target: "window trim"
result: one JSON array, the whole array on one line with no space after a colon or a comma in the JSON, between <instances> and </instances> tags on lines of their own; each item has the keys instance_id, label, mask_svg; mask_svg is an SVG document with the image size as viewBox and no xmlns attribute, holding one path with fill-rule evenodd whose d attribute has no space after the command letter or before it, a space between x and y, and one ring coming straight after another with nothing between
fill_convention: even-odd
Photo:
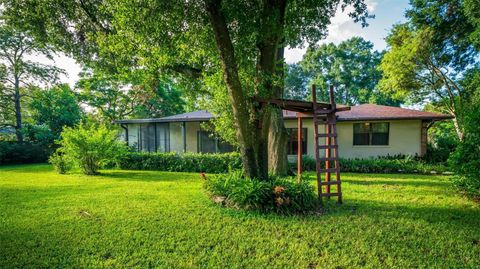
<instances>
[{"instance_id":1,"label":"window trim","mask_svg":"<svg viewBox=\"0 0 480 269\"><path fill-rule=\"evenodd\" d=\"M354 122L352 125L352 146L355 147L367 147L371 148L374 147L381 148L385 148L390 147L390 122L380 121L371 121L369 122ZM385 145L374 145L372 144L373 124L378 124L380 123L386 123L388 127L388 131L387 144ZM366 123L370 124L369 125L369 144L365 145L359 145L355 144L355 124L364 124Z\"/></svg>"}]
</instances>

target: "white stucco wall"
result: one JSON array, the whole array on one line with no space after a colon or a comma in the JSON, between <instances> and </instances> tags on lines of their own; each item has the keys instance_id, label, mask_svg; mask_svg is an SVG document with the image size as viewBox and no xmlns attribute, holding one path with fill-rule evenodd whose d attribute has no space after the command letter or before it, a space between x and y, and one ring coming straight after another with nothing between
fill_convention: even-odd
<instances>
[{"instance_id":1,"label":"white stucco wall","mask_svg":"<svg viewBox=\"0 0 480 269\"><path fill-rule=\"evenodd\" d=\"M340 157L345 158L365 158L399 154L410 155L420 155L421 149L421 120L398 120L394 121L380 121L390 123L389 138L389 145L385 146L353 146L353 122L338 122L337 125L339 152ZM183 154L183 146L182 123L170 123L170 150ZM197 152L197 133L200 129L200 122L186 122L186 146L187 152ZM314 153L313 119L303 119L303 128L307 128L307 154L313 157ZM139 131L139 124L128 124L129 134L129 146L137 147ZM293 120L286 120L285 123L286 128L297 128L297 119ZM323 128L319 125L319 132L324 132ZM293 155L288 157L293 160L296 156ZM324 155L323 150L319 154Z\"/></svg>"},{"instance_id":2,"label":"white stucco wall","mask_svg":"<svg viewBox=\"0 0 480 269\"><path fill-rule=\"evenodd\" d=\"M357 122L338 122L337 127L339 150L340 157L345 158L365 158L399 154L410 155L420 155L421 143L421 120L397 120L393 121L378 121L381 122L390 122L389 141L389 146L357 146L353 145L353 123ZM307 128L307 154L313 157L314 153L313 119L303 119L303 128ZM286 128L297 128L297 120L286 120L285 123ZM324 132L323 128L319 125L319 131L320 133ZM319 154L324 155L323 150Z\"/></svg>"}]
</instances>

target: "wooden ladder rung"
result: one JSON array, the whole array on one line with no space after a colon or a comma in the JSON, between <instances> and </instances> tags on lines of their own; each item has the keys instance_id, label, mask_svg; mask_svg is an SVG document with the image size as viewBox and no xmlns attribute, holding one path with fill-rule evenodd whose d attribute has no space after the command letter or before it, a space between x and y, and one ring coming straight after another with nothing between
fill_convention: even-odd
<instances>
[{"instance_id":1,"label":"wooden ladder rung","mask_svg":"<svg viewBox=\"0 0 480 269\"><path fill-rule=\"evenodd\" d=\"M323 193L319 195L321 196L319 197L326 197L337 196L341 196L341 193Z\"/></svg>"},{"instance_id":2,"label":"wooden ladder rung","mask_svg":"<svg viewBox=\"0 0 480 269\"><path fill-rule=\"evenodd\" d=\"M318 149L338 149L338 145L320 145L319 144Z\"/></svg>"},{"instance_id":3,"label":"wooden ladder rung","mask_svg":"<svg viewBox=\"0 0 480 269\"><path fill-rule=\"evenodd\" d=\"M318 138L333 137L337 137L337 134L335 133L322 133L317 135Z\"/></svg>"},{"instance_id":4,"label":"wooden ladder rung","mask_svg":"<svg viewBox=\"0 0 480 269\"><path fill-rule=\"evenodd\" d=\"M323 186L328 185L334 185L341 184L341 181L326 181L319 183Z\"/></svg>"},{"instance_id":5,"label":"wooden ladder rung","mask_svg":"<svg viewBox=\"0 0 480 269\"><path fill-rule=\"evenodd\" d=\"M332 157L321 157L320 156L319 161L338 161L338 158Z\"/></svg>"}]
</instances>

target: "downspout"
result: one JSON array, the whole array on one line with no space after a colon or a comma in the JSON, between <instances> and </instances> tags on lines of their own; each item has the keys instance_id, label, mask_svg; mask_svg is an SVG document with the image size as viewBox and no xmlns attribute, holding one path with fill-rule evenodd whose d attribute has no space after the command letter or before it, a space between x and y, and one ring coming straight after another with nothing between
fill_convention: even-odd
<instances>
[{"instance_id":1,"label":"downspout","mask_svg":"<svg viewBox=\"0 0 480 269\"><path fill-rule=\"evenodd\" d=\"M186 143L186 123L184 120L182 128L183 132L183 151L185 154L187 150Z\"/></svg>"}]
</instances>

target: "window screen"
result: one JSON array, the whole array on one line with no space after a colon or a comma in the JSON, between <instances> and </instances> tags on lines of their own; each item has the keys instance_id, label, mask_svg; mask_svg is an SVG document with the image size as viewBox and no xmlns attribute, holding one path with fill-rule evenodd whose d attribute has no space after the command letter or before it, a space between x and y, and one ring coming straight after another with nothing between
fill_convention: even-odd
<instances>
[{"instance_id":1,"label":"window screen","mask_svg":"<svg viewBox=\"0 0 480 269\"><path fill-rule=\"evenodd\" d=\"M216 137L211 133L206 131L199 131L198 134L198 152L203 153L222 153L231 152L235 151L235 147L230 144L222 141Z\"/></svg>"},{"instance_id":2,"label":"window screen","mask_svg":"<svg viewBox=\"0 0 480 269\"><path fill-rule=\"evenodd\" d=\"M371 145L388 145L389 143L389 123L373 123L371 126L372 132Z\"/></svg>"},{"instance_id":3,"label":"window screen","mask_svg":"<svg viewBox=\"0 0 480 269\"><path fill-rule=\"evenodd\" d=\"M152 152L156 150L155 147L155 125L153 124L143 124L141 125L140 126L140 146L141 146L140 150L143 151Z\"/></svg>"},{"instance_id":4,"label":"window screen","mask_svg":"<svg viewBox=\"0 0 480 269\"><path fill-rule=\"evenodd\" d=\"M354 129L353 136L353 145L389 145L389 123L355 123L353 127Z\"/></svg>"},{"instance_id":5,"label":"window screen","mask_svg":"<svg viewBox=\"0 0 480 269\"><path fill-rule=\"evenodd\" d=\"M169 124L167 123L157 123L156 128L157 128L156 132L157 138L157 151L160 152L168 152L170 151L169 146L170 148L169 137Z\"/></svg>"},{"instance_id":6,"label":"window screen","mask_svg":"<svg viewBox=\"0 0 480 269\"><path fill-rule=\"evenodd\" d=\"M216 151L216 143L215 139L210 133L203 131L199 131L198 134L199 152L204 153L215 153Z\"/></svg>"},{"instance_id":7,"label":"window screen","mask_svg":"<svg viewBox=\"0 0 480 269\"><path fill-rule=\"evenodd\" d=\"M287 154L290 155L297 155L298 153L298 128L287 128L287 131L289 135L287 146ZM302 148L302 154L307 154L307 128L302 128L301 138Z\"/></svg>"}]
</instances>

